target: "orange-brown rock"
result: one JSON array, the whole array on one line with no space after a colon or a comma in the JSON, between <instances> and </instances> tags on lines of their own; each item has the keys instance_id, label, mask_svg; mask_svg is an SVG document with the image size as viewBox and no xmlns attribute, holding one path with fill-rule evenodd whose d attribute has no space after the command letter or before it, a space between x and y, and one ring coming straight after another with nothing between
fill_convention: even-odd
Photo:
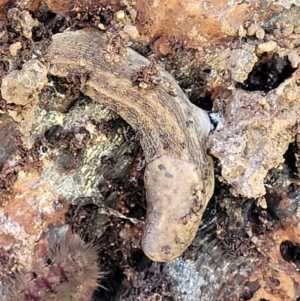
<instances>
[{"instance_id":1,"label":"orange-brown rock","mask_svg":"<svg viewBox=\"0 0 300 301\"><path fill-rule=\"evenodd\" d=\"M136 1L135 9L138 11L137 26L140 32L152 40L159 38L167 37L171 40L185 40L188 47L209 47L210 45L205 43L208 41L214 45L227 38L235 35L240 25L244 25L244 22L252 17L255 11L257 5L257 1L249 1L249 5L245 3L228 5L228 1L223 0L203 1L191 0L193 1L177 0L172 0L154 1Z\"/></svg>"},{"instance_id":2,"label":"orange-brown rock","mask_svg":"<svg viewBox=\"0 0 300 301\"><path fill-rule=\"evenodd\" d=\"M151 43L156 41L156 49L161 48L161 54L166 54L167 44L174 44L184 42L187 47L195 48L202 47L213 47L237 35L239 28L243 27L246 21L251 21L255 15L257 20L266 19L270 14L273 9L263 10L259 10L259 1L254 0L241 2L235 1L229 3L225 0L214 0L210 1L198 0L161 0L163 1L151 0L123 1L117 0L110 1L106 0L83 0L85 1L71 0L62 1L56 0L45 0L44 3L54 12L62 16L66 16L71 11L80 11L88 7L101 6L109 6L115 13L122 8L128 12L134 10L137 17L133 22L141 35L140 41L147 43ZM42 2L39 0L29 0L19 2L20 7L35 11Z\"/></svg>"},{"instance_id":3,"label":"orange-brown rock","mask_svg":"<svg viewBox=\"0 0 300 301\"><path fill-rule=\"evenodd\" d=\"M59 197L56 192L52 189L50 185L41 179L37 171L33 170L26 170L18 172L18 178L11 189L9 199L0 210L0 249L5 250L12 248L14 257L18 259L19 263L24 266L30 266L32 260L33 250L37 242L40 238L43 232L47 230L48 226L51 224L63 223L65 214L69 206L61 204L58 211L55 206L58 201Z\"/></svg>"}]
</instances>

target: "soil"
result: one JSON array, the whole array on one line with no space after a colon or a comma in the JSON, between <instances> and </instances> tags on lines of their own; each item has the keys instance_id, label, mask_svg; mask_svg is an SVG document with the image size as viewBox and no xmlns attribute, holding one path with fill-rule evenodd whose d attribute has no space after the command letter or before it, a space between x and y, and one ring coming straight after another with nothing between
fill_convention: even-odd
<instances>
[{"instance_id":1,"label":"soil","mask_svg":"<svg viewBox=\"0 0 300 301\"><path fill-rule=\"evenodd\" d=\"M250 300L271 301L283 297L275 290L279 281L283 285L282 274L275 276L268 270L270 258L274 259L272 252L267 250L271 244L275 250L273 235L277 234L283 261L282 266L294 267L291 277L297 284L300 261L300 244L284 232L291 224L296 223L295 210L300 193L297 164L298 146L296 142L291 142L284 156L284 162L280 168L273 168L268 172L265 183L266 193L264 197L241 197L232 193L232 187L223 179L220 161L215 159L215 175L216 183L214 195L206 210L197 237L181 259L172 264L155 263L146 257L139 246L147 207L143 179L144 167L142 150L139 144L139 138L123 120L117 118L109 121L93 121L98 130L108 136L116 129L122 129L122 135L128 146L131 161L126 171L118 171L119 162L114 156L102 157L104 179L99 185L99 194L103 198L102 203L96 203L92 197L80 197L71 203L63 214L67 225L86 242L90 242L99 247L99 265L106 274L99 283L99 287L93 296L93 301L142 300L163 300L167 301L188 300L199 300L199 294L191 295L190 299L181 297L195 291L181 285L180 281L185 277L193 277L187 272L189 268L180 266L180 260L193 263L201 269L211 265L211 274L217 273L218 266L225 274L214 281L207 271L203 279L209 283L222 282L223 286L213 293L214 298L200 300ZM115 37L119 29L115 19L116 6L102 6L80 7L80 14L75 10L67 11L65 15L61 16L51 11L45 4L41 4L31 14L39 22L32 27L32 36L25 37L16 24L16 19L12 16L1 14L0 25L0 86L4 77L10 70L20 70L25 62L35 56L39 56L51 41L51 35L66 30L73 30L90 27L101 28L102 24L109 36ZM89 142L89 134L84 128L67 130L54 126L46 132L43 138L36 139L31 148L24 144L11 119L3 117L0 136L0 189L1 195L0 204L4 204L17 178L16 169L11 169L5 163L11 155L18 156L17 166L26 166L38 170L41 164L40 151L43 147L66 150L66 159L62 164L65 170L72 170L78 166L84 146ZM186 75L179 66L184 66L194 54L194 49L185 47L180 41L174 41L166 56L156 55L158 43L154 40L146 45L133 42L130 46L145 56L152 57L164 65L167 71L172 72L193 103L207 111L213 108L213 95L218 89L210 90L204 87L205 78L210 71L205 65L200 73L192 67ZM245 80L236 86L247 91L263 90L267 92L276 88L297 69L288 62L283 62L283 69L278 69L280 58L269 58L261 58L261 60ZM52 78L53 86L58 91L66 96L67 100L57 111L65 112L86 101L78 88L85 80L83 75L72 74L64 79ZM17 262L11 257L12 249L0 253L1 279L4 286L14 274L10 272ZM23 110L23 106L5 102L0 96L0 110L7 113L13 111L17 115ZM274 288L274 293L267 294L268 289L263 290L262 281L267 281L262 275L269 275L269 287ZM228 271L215 259L219 256L232 267ZM208 253L205 244L217 251L212 252L211 259L205 259L203 254ZM103 233L99 233L99 215L104 215ZM114 40L115 46L122 51L124 40ZM41 91L46 98L53 93L49 87ZM55 103L45 101L44 108L55 107ZM180 276L175 276L181 268L185 269ZM19 48L15 56L12 44ZM76 138L79 134L84 138L79 143ZM294 291L293 296L300 297L300 291ZM210 287L202 294L210 295ZM57 200L58 207L66 200ZM231 276L244 269L237 277ZM142 80L137 76L136 80L139 84ZM2 137L1 132L11 134ZM251 266L253 270L249 272L246 268ZM284 296L282 300L292 300Z\"/></svg>"}]
</instances>

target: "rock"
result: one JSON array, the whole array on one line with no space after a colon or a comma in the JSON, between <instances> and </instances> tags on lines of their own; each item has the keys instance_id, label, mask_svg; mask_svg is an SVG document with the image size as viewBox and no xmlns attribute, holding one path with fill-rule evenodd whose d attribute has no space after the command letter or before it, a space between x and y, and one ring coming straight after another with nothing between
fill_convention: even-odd
<instances>
[{"instance_id":1,"label":"rock","mask_svg":"<svg viewBox=\"0 0 300 301\"><path fill-rule=\"evenodd\" d=\"M13 8L8 11L7 18L12 22L15 24L14 27L16 29L20 28L19 29L26 38L29 39L32 37L32 29L33 27L38 25L39 24L37 20L32 18L31 14L27 11L23 10L23 11L17 8Z\"/></svg>"},{"instance_id":2,"label":"rock","mask_svg":"<svg viewBox=\"0 0 300 301\"><path fill-rule=\"evenodd\" d=\"M256 198L265 195L264 178L266 177L268 170L281 164L283 160L283 155L288 148L289 143L293 141L297 131L296 125L300 117L300 87L296 84L299 80L300 74L300 69L294 72L292 77L286 80L277 88L267 93L259 91L251 92L237 89L232 92L231 96L226 100L225 123L221 129L214 132L210 137L211 149L211 153L221 161L222 167L222 175L227 183L232 184L232 189L235 194L240 194L249 198L254 197Z\"/></svg>"},{"instance_id":3,"label":"rock","mask_svg":"<svg viewBox=\"0 0 300 301\"><path fill-rule=\"evenodd\" d=\"M24 267L30 267L33 259L32 254L37 241L39 240L43 232L47 229L49 224L53 223L64 222L64 216L68 209L66 204L61 207L58 211L53 204L58 200L59 196L51 187L48 183L43 180L35 170L26 170L18 172L18 178L11 188L9 198L2 206L0 210L0 249L9 250L13 250L13 256L17 258L20 265ZM12 165L14 159L10 159Z\"/></svg>"},{"instance_id":4,"label":"rock","mask_svg":"<svg viewBox=\"0 0 300 301\"><path fill-rule=\"evenodd\" d=\"M263 28L258 28L255 34L257 38L263 40L265 36L265 32Z\"/></svg>"},{"instance_id":5,"label":"rock","mask_svg":"<svg viewBox=\"0 0 300 301\"><path fill-rule=\"evenodd\" d=\"M257 24L253 23L252 24L251 23L247 29L247 35L249 36L251 36L255 35L256 31L260 28L259 27Z\"/></svg>"},{"instance_id":6,"label":"rock","mask_svg":"<svg viewBox=\"0 0 300 301\"><path fill-rule=\"evenodd\" d=\"M3 99L9 104L19 105L22 109L17 112L16 110L8 110L9 115L17 122L21 125L19 129L22 134L26 136L29 136L32 126L35 121L35 117L34 117L36 106L38 102L39 96L38 94L48 81L47 76L47 69L40 61L33 59L26 62L21 70L13 70L2 79L1 91Z\"/></svg>"},{"instance_id":7,"label":"rock","mask_svg":"<svg viewBox=\"0 0 300 301\"><path fill-rule=\"evenodd\" d=\"M261 54L261 53L274 51L274 50L277 46L277 42L273 41L267 41L269 42L262 43L257 46L257 53Z\"/></svg>"},{"instance_id":8,"label":"rock","mask_svg":"<svg viewBox=\"0 0 300 301\"><path fill-rule=\"evenodd\" d=\"M128 24L129 25L125 25L124 28L124 32L126 32L131 38L135 40L136 39L140 36L139 35L138 31L136 27Z\"/></svg>"},{"instance_id":9,"label":"rock","mask_svg":"<svg viewBox=\"0 0 300 301\"><path fill-rule=\"evenodd\" d=\"M236 49L231 51L229 59L227 61L227 65L229 70L231 71L232 77L235 81L242 82L246 80L250 71L251 71L257 61L257 58L255 54L251 52L244 49Z\"/></svg>"},{"instance_id":10,"label":"rock","mask_svg":"<svg viewBox=\"0 0 300 301\"><path fill-rule=\"evenodd\" d=\"M12 44L11 44L9 48L10 53L12 56L16 56L18 52L22 47L21 42L16 42Z\"/></svg>"},{"instance_id":11,"label":"rock","mask_svg":"<svg viewBox=\"0 0 300 301\"><path fill-rule=\"evenodd\" d=\"M8 75L3 78L1 87L1 91L3 99L7 101L7 103L13 104L20 105L24 106L37 99L38 93L48 81L47 76L47 69L39 60L33 59L24 63L22 70L15 70L11 71Z\"/></svg>"}]
</instances>

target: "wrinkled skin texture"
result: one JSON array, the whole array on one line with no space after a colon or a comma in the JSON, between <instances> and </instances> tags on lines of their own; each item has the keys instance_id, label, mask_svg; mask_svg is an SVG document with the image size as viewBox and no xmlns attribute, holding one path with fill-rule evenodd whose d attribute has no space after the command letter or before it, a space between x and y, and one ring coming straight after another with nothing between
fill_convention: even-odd
<instances>
[{"instance_id":1,"label":"wrinkled skin texture","mask_svg":"<svg viewBox=\"0 0 300 301\"><path fill-rule=\"evenodd\" d=\"M205 112L191 104L172 76L159 69L159 84L146 91L133 85L132 79L142 67L149 65L149 61L132 50L127 48L127 54L116 62L108 62L107 58L112 57L106 50L107 42L103 35L95 30L83 30L74 32L67 32L53 36L53 41L44 57L50 66L49 72L55 76L64 77L69 73L88 73L88 78L82 88L82 92L94 100L104 104L110 109L116 112L130 124L141 136L141 144L143 148L147 164L145 180L148 206L145 229L142 241L143 249L148 257L155 261L169 261L181 255L193 240L202 217L203 212L213 192L214 187L212 162L208 159L205 148L205 141L210 129L209 118Z\"/></svg>"}]
</instances>

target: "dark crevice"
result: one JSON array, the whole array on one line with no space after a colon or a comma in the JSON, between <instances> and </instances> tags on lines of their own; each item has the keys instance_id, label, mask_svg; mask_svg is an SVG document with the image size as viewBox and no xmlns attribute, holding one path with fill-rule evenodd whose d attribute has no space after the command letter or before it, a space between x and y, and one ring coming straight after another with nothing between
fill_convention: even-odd
<instances>
[{"instance_id":1,"label":"dark crevice","mask_svg":"<svg viewBox=\"0 0 300 301\"><path fill-rule=\"evenodd\" d=\"M297 271L300 271L300 245L298 244L294 244L293 242L289 241L285 241L281 243L280 247L280 251L282 256L285 261L294 263L295 266Z\"/></svg>"},{"instance_id":2,"label":"dark crevice","mask_svg":"<svg viewBox=\"0 0 300 301\"><path fill-rule=\"evenodd\" d=\"M290 176L293 177L293 175L297 174L296 158L295 154L297 153L297 147L295 142L291 143L290 142L288 149L284 155L285 163L289 166L290 172Z\"/></svg>"},{"instance_id":3,"label":"dark crevice","mask_svg":"<svg viewBox=\"0 0 300 301\"><path fill-rule=\"evenodd\" d=\"M130 262L137 272L142 272L149 268L152 263L152 261L147 257L146 256L142 250L138 249L137 249L132 252L132 255L130 259Z\"/></svg>"},{"instance_id":4,"label":"dark crevice","mask_svg":"<svg viewBox=\"0 0 300 301\"><path fill-rule=\"evenodd\" d=\"M190 97L190 101L195 105L200 108L204 110L211 111L213 106L213 102L210 94L208 94L203 97L199 97L199 95L197 94L192 93Z\"/></svg>"},{"instance_id":5,"label":"dark crevice","mask_svg":"<svg viewBox=\"0 0 300 301\"><path fill-rule=\"evenodd\" d=\"M287 57L281 58L276 55L274 55L271 59L264 56L260 60L249 74L247 79L242 83L237 83L237 88L243 89L247 91L262 91L267 92L276 88L285 80L291 76L296 69L292 67L290 62Z\"/></svg>"}]
</instances>

